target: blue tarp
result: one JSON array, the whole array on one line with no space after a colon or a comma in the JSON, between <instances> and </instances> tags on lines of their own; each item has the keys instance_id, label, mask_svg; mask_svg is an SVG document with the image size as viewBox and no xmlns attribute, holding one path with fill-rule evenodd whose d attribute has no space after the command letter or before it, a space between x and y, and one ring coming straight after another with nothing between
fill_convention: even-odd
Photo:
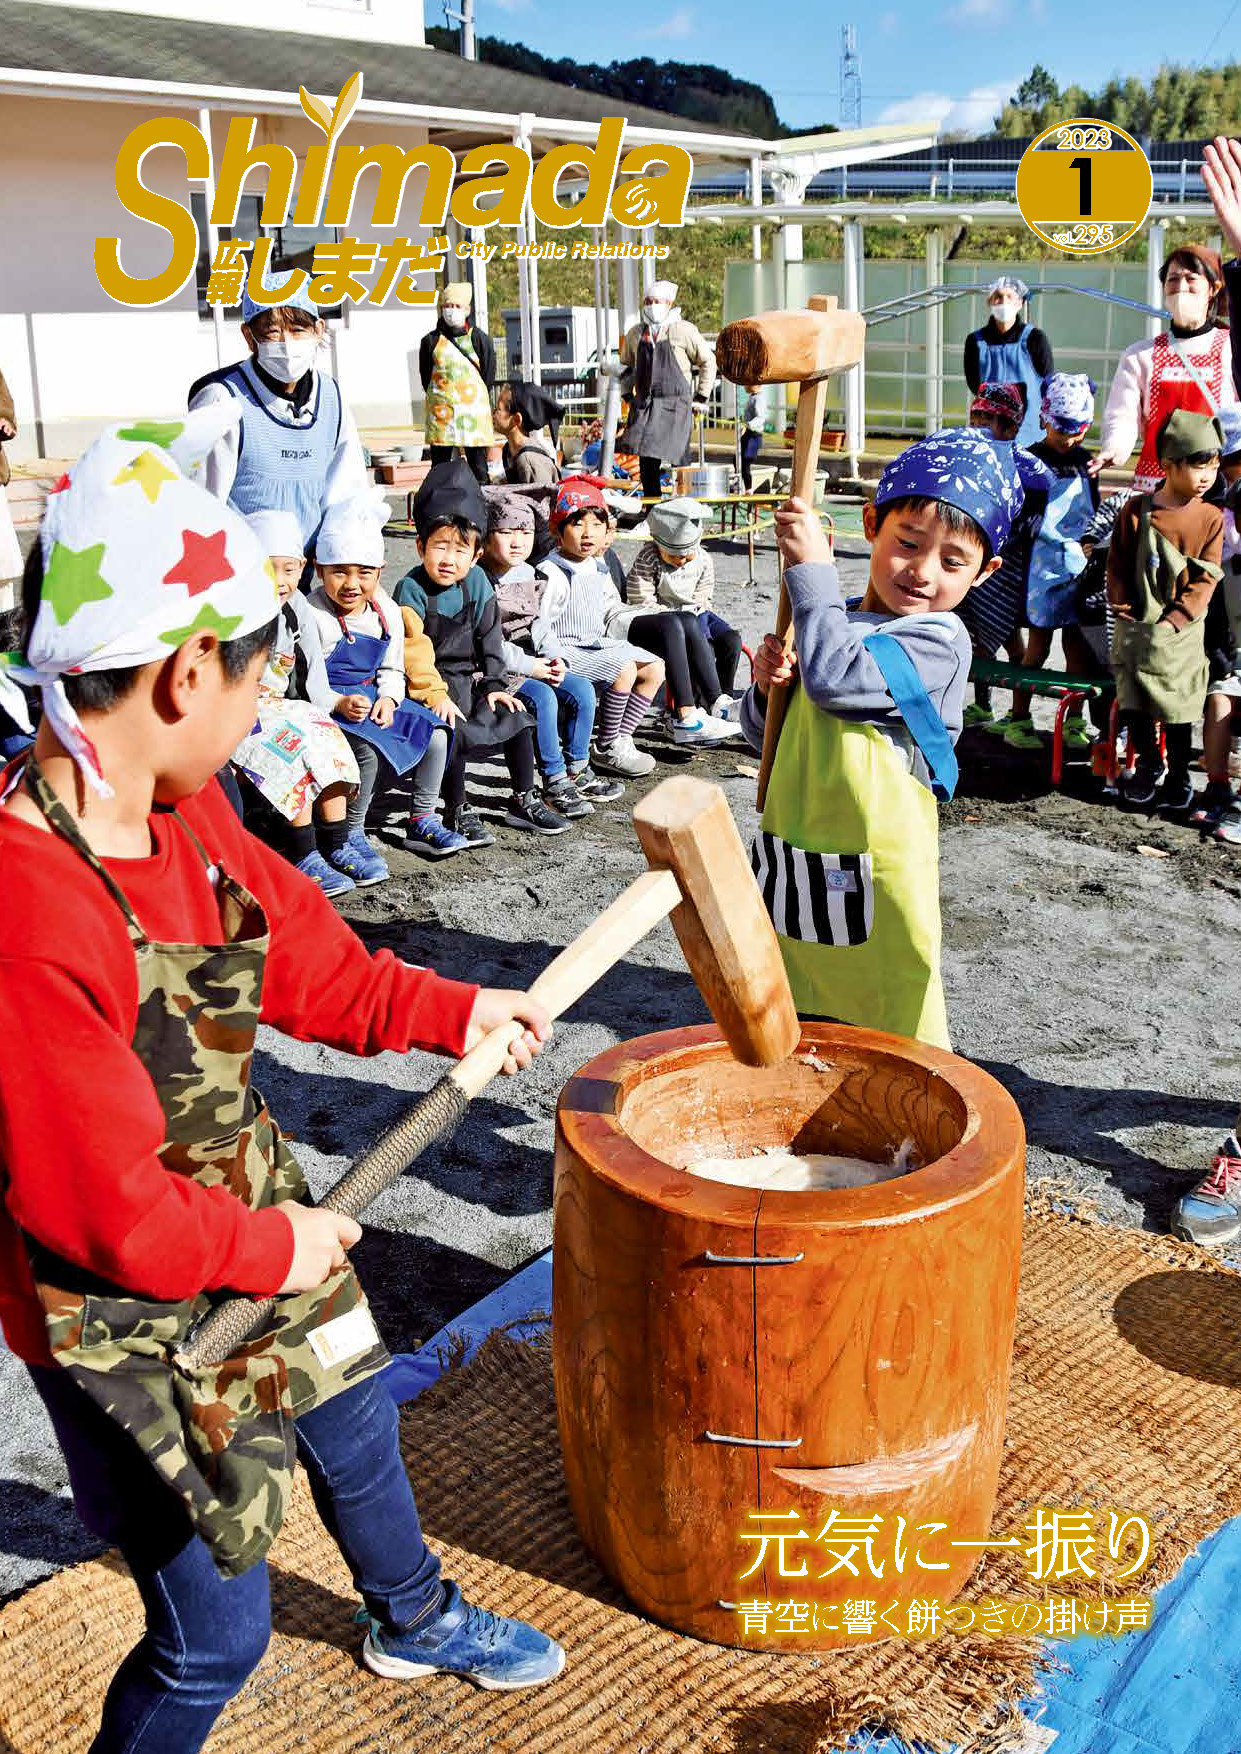
<instances>
[{"instance_id":1,"label":"blue tarp","mask_svg":"<svg viewBox=\"0 0 1241 1754\"><path fill-rule=\"evenodd\" d=\"M1050 1641L1069 1672L1048 1677L1044 1696L1029 1701L1032 1726L1031 1750L1051 1749L1053 1754L1237 1754L1241 1749L1241 1661L1230 1628L1231 1616L1241 1612L1241 1518L1234 1519L1206 1540L1156 1596L1151 1630L1117 1637ZM496 1328L516 1323L551 1308L551 1251L537 1258L438 1333L415 1353L396 1356L386 1378L396 1400L412 1399L441 1374L456 1336L464 1337L468 1356ZM899 1742L863 1737L856 1746L868 1754L902 1754Z\"/></svg>"}]
</instances>

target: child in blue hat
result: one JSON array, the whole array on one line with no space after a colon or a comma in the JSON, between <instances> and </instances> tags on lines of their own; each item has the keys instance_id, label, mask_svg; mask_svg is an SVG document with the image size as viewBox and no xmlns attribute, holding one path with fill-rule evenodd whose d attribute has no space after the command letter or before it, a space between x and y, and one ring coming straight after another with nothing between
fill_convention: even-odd
<instances>
[{"instance_id":1,"label":"child in blue hat","mask_svg":"<svg viewBox=\"0 0 1241 1754\"><path fill-rule=\"evenodd\" d=\"M834 1018L949 1046L940 971L937 798L951 798L958 776L953 743L960 734L971 641L955 610L972 587L992 574L1024 495L1011 453L978 431L946 429L911 447L885 469L863 522L872 547L869 583L859 611L847 613L829 543L814 512L796 498L777 511L777 532L793 614L795 657L787 661L774 634L763 641L742 711L742 726L754 747L762 746L767 693L772 684L798 677L783 728L752 859L780 942L799 1014Z\"/></svg>"}]
</instances>

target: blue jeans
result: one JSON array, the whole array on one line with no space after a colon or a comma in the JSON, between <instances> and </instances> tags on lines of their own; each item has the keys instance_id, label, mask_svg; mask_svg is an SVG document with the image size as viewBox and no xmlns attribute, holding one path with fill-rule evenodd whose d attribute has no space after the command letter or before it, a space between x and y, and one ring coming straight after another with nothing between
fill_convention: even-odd
<instances>
[{"instance_id":1,"label":"blue jeans","mask_svg":"<svg viewBox=\"0 0 1241 1754\"><path fill-rule=\"evenodd\" d=\"M535 738L539 766L545 779L555 779L566 771L566 755L570 766L579 767L587 762L596 706L594 686L580 676L567 672L559 685L531 679L524 680L516 691L532 710L535 718ZM562 752L560 736L560 713L563 706L566 714L565 748Z\"/></svg>"},{"instance_id":2,"label":"blue jeans","mask_svg":"<svg viewBox=\"0 0 1241 1754\"><path fill-rule=\"evenodd\" d=\"M260 1563L237 1578L222 1578L174 1491L164 1486L132 1441L58 1366L27 1366L63 1449L78 1515L92 1532L119 1546L143 1598L147 1631L113 1676L90 1754L197 1754L222 1708L242 1686L265 1652L271 1628L267 1567ZM371 1377L296 1419L296 1440L320 1518L342 1552L368 1609L387 1626L396 1627L438 1614L443 1599L439 1560L424 1544L412 1489L398 1447L398 1411L381 1378Z\"/></svg>"}]
</instances>

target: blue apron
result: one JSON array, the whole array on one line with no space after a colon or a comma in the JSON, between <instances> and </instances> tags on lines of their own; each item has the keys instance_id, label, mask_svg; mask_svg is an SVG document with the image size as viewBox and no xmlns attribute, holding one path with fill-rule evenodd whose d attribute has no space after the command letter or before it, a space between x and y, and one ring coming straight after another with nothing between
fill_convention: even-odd
<instances>
[{"instance_id":1,"label":"blue apron","mask_svg":"<svg viewBox=\"0 0 1241 1754\"><path fill-rule=\"evenodd\" d=\"M449 728L434 714L416 702L406 700L397 705L392 725L385 729L369 718L357 723L336 715L336 720L349 735L358 737L377 748L399 776L413 769L425 754L435 730ZM373 703L378 697L376 674L387 652L388 638L349 632L341 617L342 637L326 660L328 681L341 694L363 694Z\"/></svg>"},{"instance_id":2,"label":"blue apron","mask_svg":"<svg viewBox=\"0 0 1241 1754\"><path fill-rule=\"evenodd\" d=\"M1028 345L1029 327L1026 323L1017 339L997 344L987 341L984 329L975 331L979 360L980 382L1021 383L1025 386L1027 402L1026 411L1016 439L1017 444L1028 447L1042 438L1041 416L1042 380L1031 359Z\"/></svg>"},{"instance_id":3,"label":"blue apron","mask_svg":"<svg viewBox=\"0 0 1241 1754\"><path fill-rule=\"evenodd\" d=\"M1048 502L1032 548L1027 583L1027 613L1030 626L1044 628L1062 627L1076 622L1076 581L1087 563L1081 540L1094 515L1088 478L1076 471L1059 479L1049 493Z\"/></svg>"}]
</instances>

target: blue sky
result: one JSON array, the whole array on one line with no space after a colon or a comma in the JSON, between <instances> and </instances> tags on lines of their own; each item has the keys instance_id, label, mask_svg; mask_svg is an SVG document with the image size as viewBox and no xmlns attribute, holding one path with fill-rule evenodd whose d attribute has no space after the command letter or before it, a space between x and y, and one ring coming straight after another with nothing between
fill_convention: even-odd
<instances>
[{"instance_id":1,"label":"blue sky","mask_svg":"<svg viewBox=\"0 0 1241 1754\"><path fill-rule=\"evenodd\" d=\"M769 11L753 0L631 0L616 6L568 6L564 0L476 0L478 32L525 43L545 54L602 62L636 56L712 62L768 88L782 117L796 128L839 119L838 72L840 24L853 21L859 31L864 123L935 118L945 127L985 131L999 105L1038 60L1060 81L1096 88L1114 73L1148 76L1165 59L1192 65L1220 61L1241 35L1241 27L1223 29L1233 0L1176 14L1183 22L1174 33L1169 6L1150 0L1013 0L881 0L824 5L817 0L788 0ZM425 0L426 23L443 24L442 6Z\"/></svg>"}]
</instances>

